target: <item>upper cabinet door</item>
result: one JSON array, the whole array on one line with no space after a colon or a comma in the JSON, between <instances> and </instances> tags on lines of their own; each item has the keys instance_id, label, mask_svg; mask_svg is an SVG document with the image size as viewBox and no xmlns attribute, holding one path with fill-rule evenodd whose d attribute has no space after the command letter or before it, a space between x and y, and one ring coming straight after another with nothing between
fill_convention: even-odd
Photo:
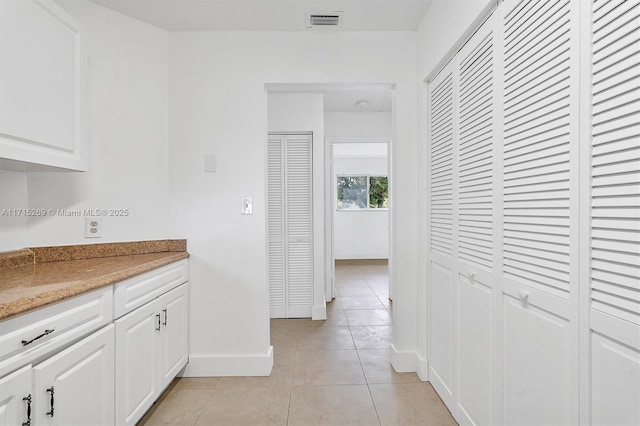
<instances>
[{"instance_id":1,"label":"upper cabinet door","mask_svg":"<svg viewBox=\"0 0 640 426\"><path fill-rule=\"evenodd\" d=\"M1 0L0 5L0 168L27 170L39 169L43 166L75 170L87 170L85 102L86 92L86 57L79 26L67 13L51 0Z\"/></svg>"}]
</instances>

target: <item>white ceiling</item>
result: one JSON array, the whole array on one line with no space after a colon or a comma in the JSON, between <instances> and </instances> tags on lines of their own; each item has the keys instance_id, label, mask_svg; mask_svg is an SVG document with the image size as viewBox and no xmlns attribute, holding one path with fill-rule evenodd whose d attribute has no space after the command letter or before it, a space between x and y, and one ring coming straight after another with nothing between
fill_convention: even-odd
<instances>
[{"instance_id":1,"label":"white ceiling","mask_svg":"<svg viewBox=\"0 0 640 426\"><path fill-rule=\"evenodd\" d=\"M344 20L340 30L349 31L415 31L432 0L91 0L97 3L148 23L170 30L268 30L317 31L317 29L307 29L305 23L306 12L331 11L344 11Z\"/></svg>"},{"instance_id":2,"label":"white ceiling","mask_svg":"<svg viewBox=\"0 0 640 426\"><path fill-rule=\"evenodd\" d=\"M392 92L388 90L387 91L371 89L357 89L353 90L324 91L324 112L388 112L392 110ZM360 100L366 101L368 105L362 106L357 106Z\"/></svg>"}]
</instances>

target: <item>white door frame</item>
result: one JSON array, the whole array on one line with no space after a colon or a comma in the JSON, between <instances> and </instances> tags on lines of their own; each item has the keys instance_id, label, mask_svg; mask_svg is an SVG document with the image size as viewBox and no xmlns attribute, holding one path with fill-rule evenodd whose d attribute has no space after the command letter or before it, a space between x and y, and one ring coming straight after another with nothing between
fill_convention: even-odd
<instances>
[{"instance_id":1,"label":"white door frame","mask_svg":"<svg viewBox=\"0 0 640 426\"><path fill-rule=\"evenodd\" d=\"M334 212L336 207L334 202L333 187L333 147L335 144L358 143L387 143L387 151L388 175L391 178L391 157L390 159L392 137L325 137L325 239L327 243L325 246L325 257L327 261L325 267L326 280L325 293L326 302L330 302L335 296L335 269L334 246ZM392 255L391 244L392 240L391 213L393 202L391 195L392 191L389 191L389 219L388 223L389 237L389 266L392 262ZM392 297L393 291L392 275L389 273L389 288L390 300Z\"/></svg>"}]
</instances>

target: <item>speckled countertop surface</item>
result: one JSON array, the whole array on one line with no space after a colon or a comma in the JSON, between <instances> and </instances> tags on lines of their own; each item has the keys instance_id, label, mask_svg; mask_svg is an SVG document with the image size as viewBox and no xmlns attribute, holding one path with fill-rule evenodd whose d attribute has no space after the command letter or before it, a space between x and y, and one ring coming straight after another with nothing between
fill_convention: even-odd
<instances>
[{"instance_id":1,"label":"speckled countertop surface","mask_svg":"<svg viewBox=\"0 0 640 426\"><path fill-rule=\"evenodd\" d=\"M0 320L32 310L85 292L112 284L188 257L185 240L158 240L152 241L49 247L43 247L0 253Z\"/></svg>"}]
</instances>

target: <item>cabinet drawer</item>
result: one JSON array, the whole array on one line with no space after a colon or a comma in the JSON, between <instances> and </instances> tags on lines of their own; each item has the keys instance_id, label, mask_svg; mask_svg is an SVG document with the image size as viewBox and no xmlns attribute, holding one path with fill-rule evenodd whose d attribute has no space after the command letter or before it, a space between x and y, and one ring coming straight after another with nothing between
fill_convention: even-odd
<instances>
[{"instance_id":1,"label":"cabinet drawer","mask_svg":"<svg viewBox=\"0 0 640 426\"><path fill-rule=\"evenodd\" d=\"M0 322L0 376L18 367L57 350L107 324L113 320L112 305L113 301L112 286L94 291Z\"/></svg>"},{"instance_id":2,"label":"cabinet drawer","mask_svg":"<svg viewBox=\"0 0 640 426\"><path fill-rule=\"evenodd\" d=\"M182 260L121 282L115 285L114 296L114 317L118 318L154 299L188 280L188 265L187 260Z\"/></svg>"}]
</instances>

